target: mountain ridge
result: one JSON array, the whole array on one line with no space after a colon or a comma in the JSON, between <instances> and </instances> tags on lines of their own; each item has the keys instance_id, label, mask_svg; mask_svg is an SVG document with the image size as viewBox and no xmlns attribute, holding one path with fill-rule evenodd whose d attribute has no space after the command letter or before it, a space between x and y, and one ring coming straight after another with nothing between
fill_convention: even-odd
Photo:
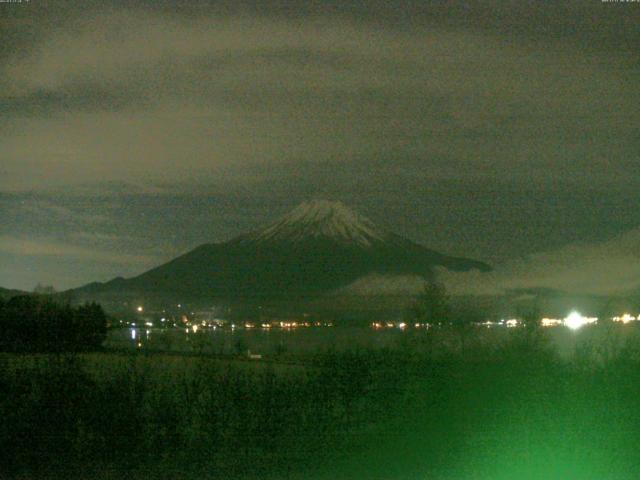
<instances>
[{"instance_id":1,"label":"mountain ridge","mask_svg":"<svg viewBox=\"0 0 640 480\"><path fill-rule=\"evenodd\" d=\"M97 295L150 296L184 300L203 299L243 299L248 300L309 298L339 289L369 274L406 274L432 278L434 267L439 266L455 271L481 270L490 271L491 267L484 262L445 255L378 227L370 220L338 202L315 200L300 205L290 212L264 228L240 235L225 242L204 244L168 262L129 279L117 278L102 284L93 283L74 291L92 299Z\"/></svg>"},{"instance_id":2,"label":"mountain ridge","mask_svg":"<svg viewBox=\"0 0 640 480\"><path fill-rule=\"evenodd\" d=\"M24 295L29 293L27 292L16 289L10 289L2 287L0 287L0 298L8 299L15 296Z\"/></svg>"}]
</instances>

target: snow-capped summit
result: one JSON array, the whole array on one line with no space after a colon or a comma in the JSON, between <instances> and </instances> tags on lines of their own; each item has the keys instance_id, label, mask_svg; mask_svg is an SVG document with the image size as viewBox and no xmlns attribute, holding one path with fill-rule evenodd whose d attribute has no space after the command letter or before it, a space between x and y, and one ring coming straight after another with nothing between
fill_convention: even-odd
<instances>
[{"instance_id":1,"label":"snow-capped summit","mask_svg":"<svg viewBox=\"0 0 640 480\"><path fill-rule=\"evenodd\" d=\"M385 292L396 292L395 285L404 284L406 279L432 278L435 267L458 271L477 270L488 271L491 267L480 261L447 256L377 227L369 220L338 202L315 200L302 204L273 224L263 229L233 238L226 242L203 244L179 257L130 279L118 279L102 284L92 284L77 290L78 297L88 300L106 298L129 298L134 295L150 298L181 300L189 299L196 302L229 301L284 301L314 298L326 293L339 291L348 293L369 292L382 286ZM388 282L388 277L400 278L401 281Z\"/></svg>"},{"instance_id":2,"label":"snow-capped summit","mask_svg":"<svg viewBox=\"0 0 640 480\"><path fill-rule=\"evenodd\" d=\"M249 235L249 239L257 241L291 241L295 242L305 239L329 239L340 242L368 246L384 241L388 238L388 234L376 227L372 221L350 209L340 202L321 200L315 200L303 203L274 223L264 229Z\"/></svg>"}]
</instances>

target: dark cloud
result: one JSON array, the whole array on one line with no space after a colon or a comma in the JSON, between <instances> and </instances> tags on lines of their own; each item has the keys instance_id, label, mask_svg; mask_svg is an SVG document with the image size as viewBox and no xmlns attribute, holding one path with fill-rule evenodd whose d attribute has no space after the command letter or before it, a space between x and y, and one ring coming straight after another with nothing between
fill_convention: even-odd
<instances>
[{"instance_id":1,"label":"dark cloud","mask_svg":"<svg viewBox=\"0 0 640 480\"><path fill-rule=\"evenodd\" d=\"M1 5L0 52L0 168L2 259L12 258L13 269L0 275L0 285L24 286L41 280L65 286L103 278L117 270L129 275L205 241L222 240L273 217L309 197L327 196L345 201L389 227L443 251L498 261L587 238L595 242L640 224L640 217L628 207L638 201L638 82L636 6L595 2L289 2L153 2L109 2L35 2ZM44 262L41 269L19 265L37 265L38 242L57 252L61 263ZM117 261L118 251L144 262ZM27 238L32 248L19 250L16 245ZM77 274L64 270L73 257Z\"/></svg>"}]
</instances>

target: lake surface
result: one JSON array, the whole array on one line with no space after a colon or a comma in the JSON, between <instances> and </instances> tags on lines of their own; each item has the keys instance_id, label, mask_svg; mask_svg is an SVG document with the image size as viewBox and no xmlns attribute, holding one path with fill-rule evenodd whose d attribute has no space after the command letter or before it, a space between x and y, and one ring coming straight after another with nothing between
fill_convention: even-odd
<instances>
[{"instance_id":1,"label":"lake surface","mask_svg":"<svg viewBox=\"0 0 640 480\"><path fill-rule=\"evenodd\" d=\"M395 346L407 333L396 329L376 331L367 328L349 327L310 327L294 329L214 329L205 329L194 333L183 328L166 329L142 328L129 328L110 330L105 346L113 348L146 348L156 350L166 350L182 352L198 352L220 354L233 354L250 350L253 354L272 355L280 353L288 353L299 354L331 349L342 350L357 348L382 348Z\"/></svg>"},{"instance_id":2,"label":"lake surface","mask_svg":"<svg viewBox=\"0 0 640 480\"><path fill-rule=\"evenodd\" d=\"M268 357L280 354L307 354L332 349L340 351L359 348L376 349L415 345L424 339L425 331L417 330L383 329L379 330L363 327L338 327L315 327L291 329L233 329L228 328L206 329L195 332L182 328L165 329L149 328L125 328L110 330L105 344L106 348L127 349L137 349L225 355L250 352ZM551 344L564 358L576 353L607 349L615 351L621 348L630 340L640 340L640 328L635 325L625 325L608 332L601 328L590 326L574 331L562 326L543 329ZM498 342L515 333L512 329L500 327L487 329L480 326L469 335L474 341L489 342ZM459 339L451 332L436 332L435 341L441 348L456 348Z\"/></svg>"}]
</instances>

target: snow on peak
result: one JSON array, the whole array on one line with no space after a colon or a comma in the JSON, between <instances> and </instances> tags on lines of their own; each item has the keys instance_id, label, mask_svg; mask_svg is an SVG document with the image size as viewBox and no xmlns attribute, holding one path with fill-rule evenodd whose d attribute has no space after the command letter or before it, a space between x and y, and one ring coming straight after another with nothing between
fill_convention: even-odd
<instances>
[{"instance_id":1,"label":"snow on peak","mask_svg":"<svg viewBox=\"0 0 640 480\"><path fill-rule=\"evenodd\" d=\"M270 226L256 233L252 237L257 240L278 240L297 241L307 238L329 238L343 242L354 243L369 246L378 241L383 241L386 237L385 233L379 230L371 221L351 210L342 203L323 200L314 200L301 204L289 213Z\"/></svg>"}]
</instances>

